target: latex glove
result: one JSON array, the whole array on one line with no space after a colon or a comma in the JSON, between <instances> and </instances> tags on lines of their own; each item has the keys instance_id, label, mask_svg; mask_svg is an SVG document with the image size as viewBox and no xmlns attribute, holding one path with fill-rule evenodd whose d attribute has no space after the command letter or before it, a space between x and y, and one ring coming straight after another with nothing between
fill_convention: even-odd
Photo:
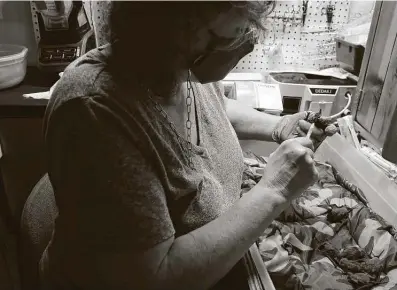
<instances>
[{"instance_id":1,"label":"latex glove","mask_svg":"<svg viewBox=\"0 0 397 290\"><path fill-rule=\"evenodd\" d=\"M298 137L305 137L311 125L315 119L316 113L309 111L305 111L290 115L283 116L276 126L273 132L272 137L274 141L280 144L286 140ZM315 148L317 148L326 137L334 135L337 131L336 125L330 124L323 130L315 127L311 136Z\"/></svg>"}]
</instances>

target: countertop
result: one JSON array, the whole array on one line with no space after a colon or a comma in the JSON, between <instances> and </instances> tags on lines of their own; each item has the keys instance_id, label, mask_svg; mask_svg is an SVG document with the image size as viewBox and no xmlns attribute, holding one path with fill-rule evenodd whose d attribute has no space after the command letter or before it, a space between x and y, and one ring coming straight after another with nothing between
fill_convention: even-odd
<instances>
[{"instance_id":1,"label":"countertop","mask_svg":"<svg viewBox=\"0 0 397 290\"><path fill-rule=\"evenodd\" d=\"M35 67L28 67L26 76L23 82L17 86L8 89L0 90L0 118L39 118L43 117L48 101L45 99L38 99L24 98L22 94L47 91L59 78L56 73L45 73L39 70Z\"/></svg>"}]
</instances>

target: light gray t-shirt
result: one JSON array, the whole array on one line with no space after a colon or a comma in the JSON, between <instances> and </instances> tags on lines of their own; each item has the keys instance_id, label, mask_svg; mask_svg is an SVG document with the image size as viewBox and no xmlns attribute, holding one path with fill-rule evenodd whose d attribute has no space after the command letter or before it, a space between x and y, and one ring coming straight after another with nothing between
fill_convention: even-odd
<instances>
[{"instance_id":1,"label":"light gray t-shirt","mask_svg":"<svg viewBox=\"0 0 397 290\"><path fill-rule=\"evenodd\" d=\"M239 199L243 168L243 156L237 137L225 112L222 88L217 84L193 84L195 90L200 141L199 146L193 145L193 167L189 166L187 144L177 136L166 121L147 98L131 94L134 90L120 80L109 70L108 61L111 54L111 46L105 46L90 52L69 66L54 90L45 115L44 128L48 159L49 176L53 186L59 212L52 240L47 250L48 266L54 283L78 287L69 289L100 289L100 277L95 281L80 281L73 273L77 270L66 267L72 256L78 269L79 256L121 251L132 248L145 250L173 236L177 237L204 225L219 216ZM64 288L57 284L58 289Z\"/></svg>"}]
</instances>

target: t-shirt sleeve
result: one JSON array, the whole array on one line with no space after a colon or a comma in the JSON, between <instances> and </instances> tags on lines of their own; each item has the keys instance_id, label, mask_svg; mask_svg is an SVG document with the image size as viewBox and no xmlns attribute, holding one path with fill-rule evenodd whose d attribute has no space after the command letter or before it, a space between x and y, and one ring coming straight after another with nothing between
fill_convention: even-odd
<instances>
[{"instance_id":1,"label":"t-shirt sleeve","mask_svg":"<svg viewBox=\"0 0 397 290\"><path fill-rule=\"evenodd\" d=\"M45 134L49 165L49 175L53 185L59 211L59 227L66 232L71 242L76 242L85 249L120 250L124 248L149 248L173 236L175 232L167 206L166 196L161 181L157 176L150 158L138 148L134 131L115 111L91 97L72 99L52 110L47 120Z\"/></svg>"}]
</instances>

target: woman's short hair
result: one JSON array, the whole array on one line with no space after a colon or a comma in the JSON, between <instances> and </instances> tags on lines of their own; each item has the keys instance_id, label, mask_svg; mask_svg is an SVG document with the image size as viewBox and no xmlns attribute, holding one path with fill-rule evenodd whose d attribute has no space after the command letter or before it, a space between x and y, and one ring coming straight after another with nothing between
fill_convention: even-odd
<instances>
[{"instance_id":1,"label":"woman's short hair","mask_svg":"<svg viewBox=\"0 0 397 290\"><path fill-rule=\"evenodd\" d=\"M195 29L212 20L220 13L228 10L233 7L236 7L240 13L248 18L252 25L263 29L262 22L263 17L274 9L275 1L170 1L115 1L111 10L110 17L110 22L113 39L134 39L134 34L138 35L143 31L153 35L146 35L155 39L159 37L158 32L167 32L167 35L171 35L176 34L175 29L180 30Z\"/></svg>"},{"instance_id":2,"label":"woman's short hair","mask_svg":"<svg viewBox=\"0 0 397 290\"><path fill-rule=\"evenodd\" d=\"M237 11L248 18L251 25L262 30L262 21L265 15L271 12L275 5L275 1L170 1L114 1L110 14L110 26L113 43L120 43L119 56L129 62L129 69L142 72L152 70L151 75L156 74L159 70L170 71L175 71L180 63L189 49L189 44L196 31L216 18L218 14L227 11L233 7L238 7Z\"/></svg>"}]
</instances>

